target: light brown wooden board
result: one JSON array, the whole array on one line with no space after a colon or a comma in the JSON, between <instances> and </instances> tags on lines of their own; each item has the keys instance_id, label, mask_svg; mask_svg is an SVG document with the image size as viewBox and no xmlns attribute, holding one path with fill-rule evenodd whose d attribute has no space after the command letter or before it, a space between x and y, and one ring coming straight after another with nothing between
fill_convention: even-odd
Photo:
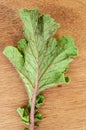
<instances>
[{"instance_id":1,"label":"light brown wooden board","mask_svg":"<svg viewBox=\"0 0 86 130\"><path fill-rule=\"evenodd\" d=\"M58 87L47 90L44 93L45 99L46 97L45 103L41 108L40 112L41 111L44 117L43 121L41 122L39 128L36 130L86 130L86 0L0 0L0 130L23 130L24 126L21 122L19 117L16 111L17 107L21 106L21 107L27 103L27 97L24 85L18 75L15 69L14 68L5 56L3 56L2 52L5 47L5 46L10 45L16 46L18 40L23 37L22 30L22 23L18 15L18 9L26 7L30 9L35 8L40 8L42 14L43 13L49 13L55 20L61 24L61 29L57 32L56 37L59 37L63 35L68 35L72 36L75 40L76 44L79 49L79 56L71 63L70 68L68 74L71 78L72 82L68 85L63 85L63 87Z\"/></svg>"}]
</instances>

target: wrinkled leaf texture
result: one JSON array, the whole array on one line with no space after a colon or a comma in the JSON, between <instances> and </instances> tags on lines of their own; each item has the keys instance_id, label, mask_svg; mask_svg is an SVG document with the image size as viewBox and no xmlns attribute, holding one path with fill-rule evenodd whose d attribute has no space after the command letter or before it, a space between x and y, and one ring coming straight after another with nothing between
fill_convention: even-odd
<instances>
[{"instance_id":1,"label":"wrinkled leaf texture","mask_svg":"<svg viewBox=\"0 0 86 130\"><path fill-rule=\"evenodd\" d=\"M68 68L69 64L77 54L77 49L72 38L68 36L64 36L59 40L57 40L53 37L52 37L56 32L60 25L54 21L54 19L49 16L51 15L46 14L40 15L40 11L37 9L33 10L22 9L19 13L20 17L24 24L23 29L24 34L25 38L20 40L18 43L18 47L16 48L12 46L10 46L6 47L3 53L4 53L15 67L20 75L20 76L25 84L26 87L29 94L29 97L31 101L33 89L35 87L36 81L37 79L38 81L38 94L46 89L60 84L67 83L69 82L69 77L65 77L65 75L64 75ZM38 76L37 74L38 72Z\"/></svg>"}]
</instances>

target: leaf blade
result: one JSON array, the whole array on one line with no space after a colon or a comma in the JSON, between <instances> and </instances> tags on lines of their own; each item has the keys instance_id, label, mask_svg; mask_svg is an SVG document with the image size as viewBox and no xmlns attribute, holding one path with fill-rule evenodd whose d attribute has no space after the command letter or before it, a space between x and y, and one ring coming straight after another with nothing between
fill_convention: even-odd
<instances>
[{"instance_id":1,"label":"leaf blade","mask_svg":"<svg viewBox=\"0 0 86 130\"><path fill-rule=\"evenodd\" d=\"M43 15L40 15L40 11L37 9L33 10L21 9L19 15L20 13L20 17L24 24L24 29L23 27L25 39L21 39L18 43L18 51L16 47L15 49L16 51L19 55L19 57L23 57L21 58L22 63L20 63L20 59L18 63L12 61L14 66L17 68L22 79L25 84L27 89L30 96L30 100L31 100L34 87L35 87L36 79L38 80L38 92L39 92L48 88L55 85L55 86L59 84L65 83L69 81L69 79L65 78L65 74L68 69L69 63L74 59L72 58L76 57L78 52L76 46L75 48L74 42L72 38L67 36L63 36L60 40L57 40L54 38L51 37L56 33L56 30L60 27L58 23L55 22L53 18L51 18L51 16L47 14ZM37 73L38 71L38 78L36 78ZM14 59L18 60L18 56L16 59L15 57ZM9 52L6 53L10 53L6 55L8 55L11 53ZM17 64L19 64L19 65L17 67ZM8 56L7 56L8 58L10 57ZM11 61L12 59L12 58L10 59ZM19 69L18 67L20 65Z\"/></svg>"}]
</instances>

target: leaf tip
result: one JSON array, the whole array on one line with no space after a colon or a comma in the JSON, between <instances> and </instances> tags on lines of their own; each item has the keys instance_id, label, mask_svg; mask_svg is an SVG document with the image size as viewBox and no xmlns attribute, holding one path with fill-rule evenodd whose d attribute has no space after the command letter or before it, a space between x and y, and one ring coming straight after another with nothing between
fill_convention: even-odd
<instances>
[{"instance_id":1,"label":"leaf tip","mask_svg":"<svg viewBox=\"0 0 86 130\"><path fill-rule=\"evenodd\" d=\"M21 19L25 16L29 14L27 13L30 13L32 11L35 13L39 13L40 12L39 8L34 9L30 10L26 9L28 8L22 8L24 9L20 9L19 12L18 12Z\"/></svg>"},{"instance_id":2,"label":"leaf tip","mask_svg":"<svg viewBox=\"0 0 86 130\"><path fill-rule=\"evenodd\" d=\"M5 49L3 51L3 53L6 57L8 55L9 51L9 49L13 46L9 46L5 47Z\"/></svg>"}]
</instances>

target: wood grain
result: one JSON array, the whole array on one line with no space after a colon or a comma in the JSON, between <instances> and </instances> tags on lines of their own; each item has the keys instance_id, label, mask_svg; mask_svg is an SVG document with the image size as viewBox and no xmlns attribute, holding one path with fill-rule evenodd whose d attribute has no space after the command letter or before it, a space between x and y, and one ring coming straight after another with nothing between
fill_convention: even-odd
<instances>
[{"instance_id":1,"label":"wood grain","mask_svg":"<svg viewBox=\"0 0 86 130\"><path fill-rule=\"evenodd\" d=\"M50 13L53 18L55 18L55 20L61 24L61 29L57 32L56 37L59 37L63 35L68 35L72 36L75 40L76 44L79 49L79 55L70 66L69 70L68 75L71 76L72 82L68 85L64 85L60 87L53 88L44 92L44 94L46 98L45 105L42 106L40 111L41 111L44 116L44 118L42 122L40 122L40 127L36 130L86 130L86 0L52 0L18 0L0 0L0 130L23 130L24 126L21 122L19 117L16 111L17 107L25 105L27 102L27 97L24 85L18 75L16 71L6 58L7 57L3 56L2 52L5 47L5 46L10 45L16 46L18 40L23 37L22 30L22 23L19 18L18 15L18 10L25 7L30 9L35 8L40 8L42 14L43 13Z\"/></svg>"}]
</instances>

